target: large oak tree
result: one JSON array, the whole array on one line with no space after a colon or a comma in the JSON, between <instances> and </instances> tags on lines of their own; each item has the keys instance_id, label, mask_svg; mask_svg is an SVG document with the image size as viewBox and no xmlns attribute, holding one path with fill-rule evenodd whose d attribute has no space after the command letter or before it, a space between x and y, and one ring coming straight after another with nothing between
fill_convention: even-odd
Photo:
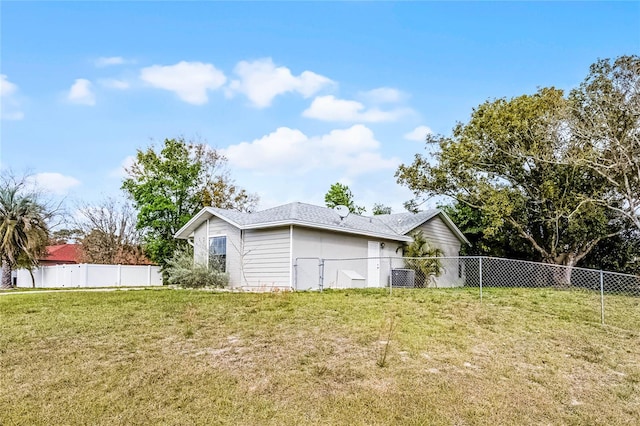
<instances>
[{"instance_id":1,"label":"large oak tree","mask_svg":"<svg viewBox=\"0 0 640 426\"><path fill-rule=\"evenodd\" d=\"M561 90L544 88L532 95L525 95L509 99L490 100L474 109L468 122L458 124L450 137L430 136L427 142L440 145L431 158L418 154L411 165L401 165L396 173L399 183L408 186L417 197L445 195L480 211L485 221L484 234L490 236L502 232L507 227L512 230L536 252L541 260L550 263L573 266L591 251L599 242L620 232L611 230L611 224L618 220L613 211L591 200L601 199L611 188L605 178L572 160L580 154L575 151L570 124L571 106Z\"/></svg>"},{"instance_id":2,"label":"large oak tree","mask_svg":"<svg viewBox=\"0 0 640 426\"><path fill-rule=\"evenodd\" d=\"M625 216L640 231L640 56L621 56L615 60L601 59L591 66L590 73L581 85L572 91L569 97L572 107L571 130L578 155L573 160L578 164L591 170L606 180L611 189L601 197L591 200Z\"/></svg>"}]
</instances>

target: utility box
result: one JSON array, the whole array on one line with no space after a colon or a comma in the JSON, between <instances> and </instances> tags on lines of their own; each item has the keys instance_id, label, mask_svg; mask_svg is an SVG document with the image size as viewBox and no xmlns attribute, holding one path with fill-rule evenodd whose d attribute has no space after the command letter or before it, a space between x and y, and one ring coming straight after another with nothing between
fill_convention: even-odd
<instances>
[{"instance_id":1,"label":"utility box","mask_svg":"<svg viewBox=\"0 0 640 426\"><path fill-rule=\"evenodd\" d=\"M392 287L398 287L411 288L415 287L415 271L411 269L391 269L391 281Z\"/></svg>"},{"instance_id":2,"label":"utility box","mask_svg":"<svg viewBox=\"0 0 640 426\"><path fill-rule=\"evenodd\" d=\"M354 271L350 270L339 270L337 273L336 288L362 288L366 287L365 278L361 275Z\"/></svg>"}]
</instances>

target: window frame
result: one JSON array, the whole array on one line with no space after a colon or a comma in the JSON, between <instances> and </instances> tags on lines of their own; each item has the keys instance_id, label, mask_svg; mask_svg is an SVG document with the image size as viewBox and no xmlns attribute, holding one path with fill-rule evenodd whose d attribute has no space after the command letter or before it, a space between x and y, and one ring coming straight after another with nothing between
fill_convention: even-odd
<instances>
[{"instance_id":1,"label":"window frame","mask_svg":"<svg viewBox=\"0 0 640 426\"><path fill-rule=\"evenodd\" d=\"M209 242L207 252L207 265L210 269L212 266L210 262L212 258L216 258L220 259L219 264L222 268L221 267L222 272L226 272L227 268L227 234L220 234L218 235L213 235L209 236ZM224 239L224 253L217 254L213 252L213 244L216 239Z\"/></svg>"}]
</instances>

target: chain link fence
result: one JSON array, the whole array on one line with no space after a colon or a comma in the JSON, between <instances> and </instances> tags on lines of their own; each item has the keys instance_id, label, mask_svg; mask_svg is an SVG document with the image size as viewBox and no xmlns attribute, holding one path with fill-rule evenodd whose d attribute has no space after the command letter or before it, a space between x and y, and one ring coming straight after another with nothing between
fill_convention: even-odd
<instances>
[{"instance_id":1,"label":"chain link fence","mask_svg":"<svg viewBox=\"0 0 640 426\"><path fill-rule=\"evenodd\" d=\"M376 288L385 287L391 292L395 289L422 288L462 288L477 294L481 301L500 305L514 304L544 312L592 322L597 321L622 328L640 330L640 276L581 268L489 257L448 257L422 258L383 257L377 258L327 259L315 258L298 258L295 263L295 286L297 290L314 289Z\"/></svg>"}]
</instances>

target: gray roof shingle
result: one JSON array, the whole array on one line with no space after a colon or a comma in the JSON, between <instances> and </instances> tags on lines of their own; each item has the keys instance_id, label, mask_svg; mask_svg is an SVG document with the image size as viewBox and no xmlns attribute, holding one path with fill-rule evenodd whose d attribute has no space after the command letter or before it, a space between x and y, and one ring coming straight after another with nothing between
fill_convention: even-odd
<instances>
[{"instance_id":1,"label":"gray roof shingle","mask_svg":"<svg viewBox=\"0 0 640 426\"><path fill-rule=\"evenodd\" d=\"M376 234L394 239L401 236L393 229L375 217L362 216L352 213L342 219L333 209L297 202L284 205L253 213L246 213L216 208L207 208L217 216L227 219L244 228L250 228L276 225L293 222L316 226L321 225L332 228L336 227L345 231Z\"/></svg>"},{"instance_id":2,"label":"gray roof shingle","mask_svg":"<svg viewBox=\"0 0 640 426\"><path fill-rule=\"evenodd\" d=\"M416 214L408 213L401 213L368 217L352 213L341 219L335 210L325 207L298 202L294 202L257 212L249 213L210 207L205 208L193 218L180 230L176 234L176 238L187 238L195 229L201 221L206 219L205 214L213 215L233 224L241 229L253 229L289 225L297 225L355 234L379 237L399 241L412 241L406 234L418 226L435 216L442 213L437 208ZM464 237L445 216L445 220L461 240L467 241Z\"/></svg>"}]
</instances>

